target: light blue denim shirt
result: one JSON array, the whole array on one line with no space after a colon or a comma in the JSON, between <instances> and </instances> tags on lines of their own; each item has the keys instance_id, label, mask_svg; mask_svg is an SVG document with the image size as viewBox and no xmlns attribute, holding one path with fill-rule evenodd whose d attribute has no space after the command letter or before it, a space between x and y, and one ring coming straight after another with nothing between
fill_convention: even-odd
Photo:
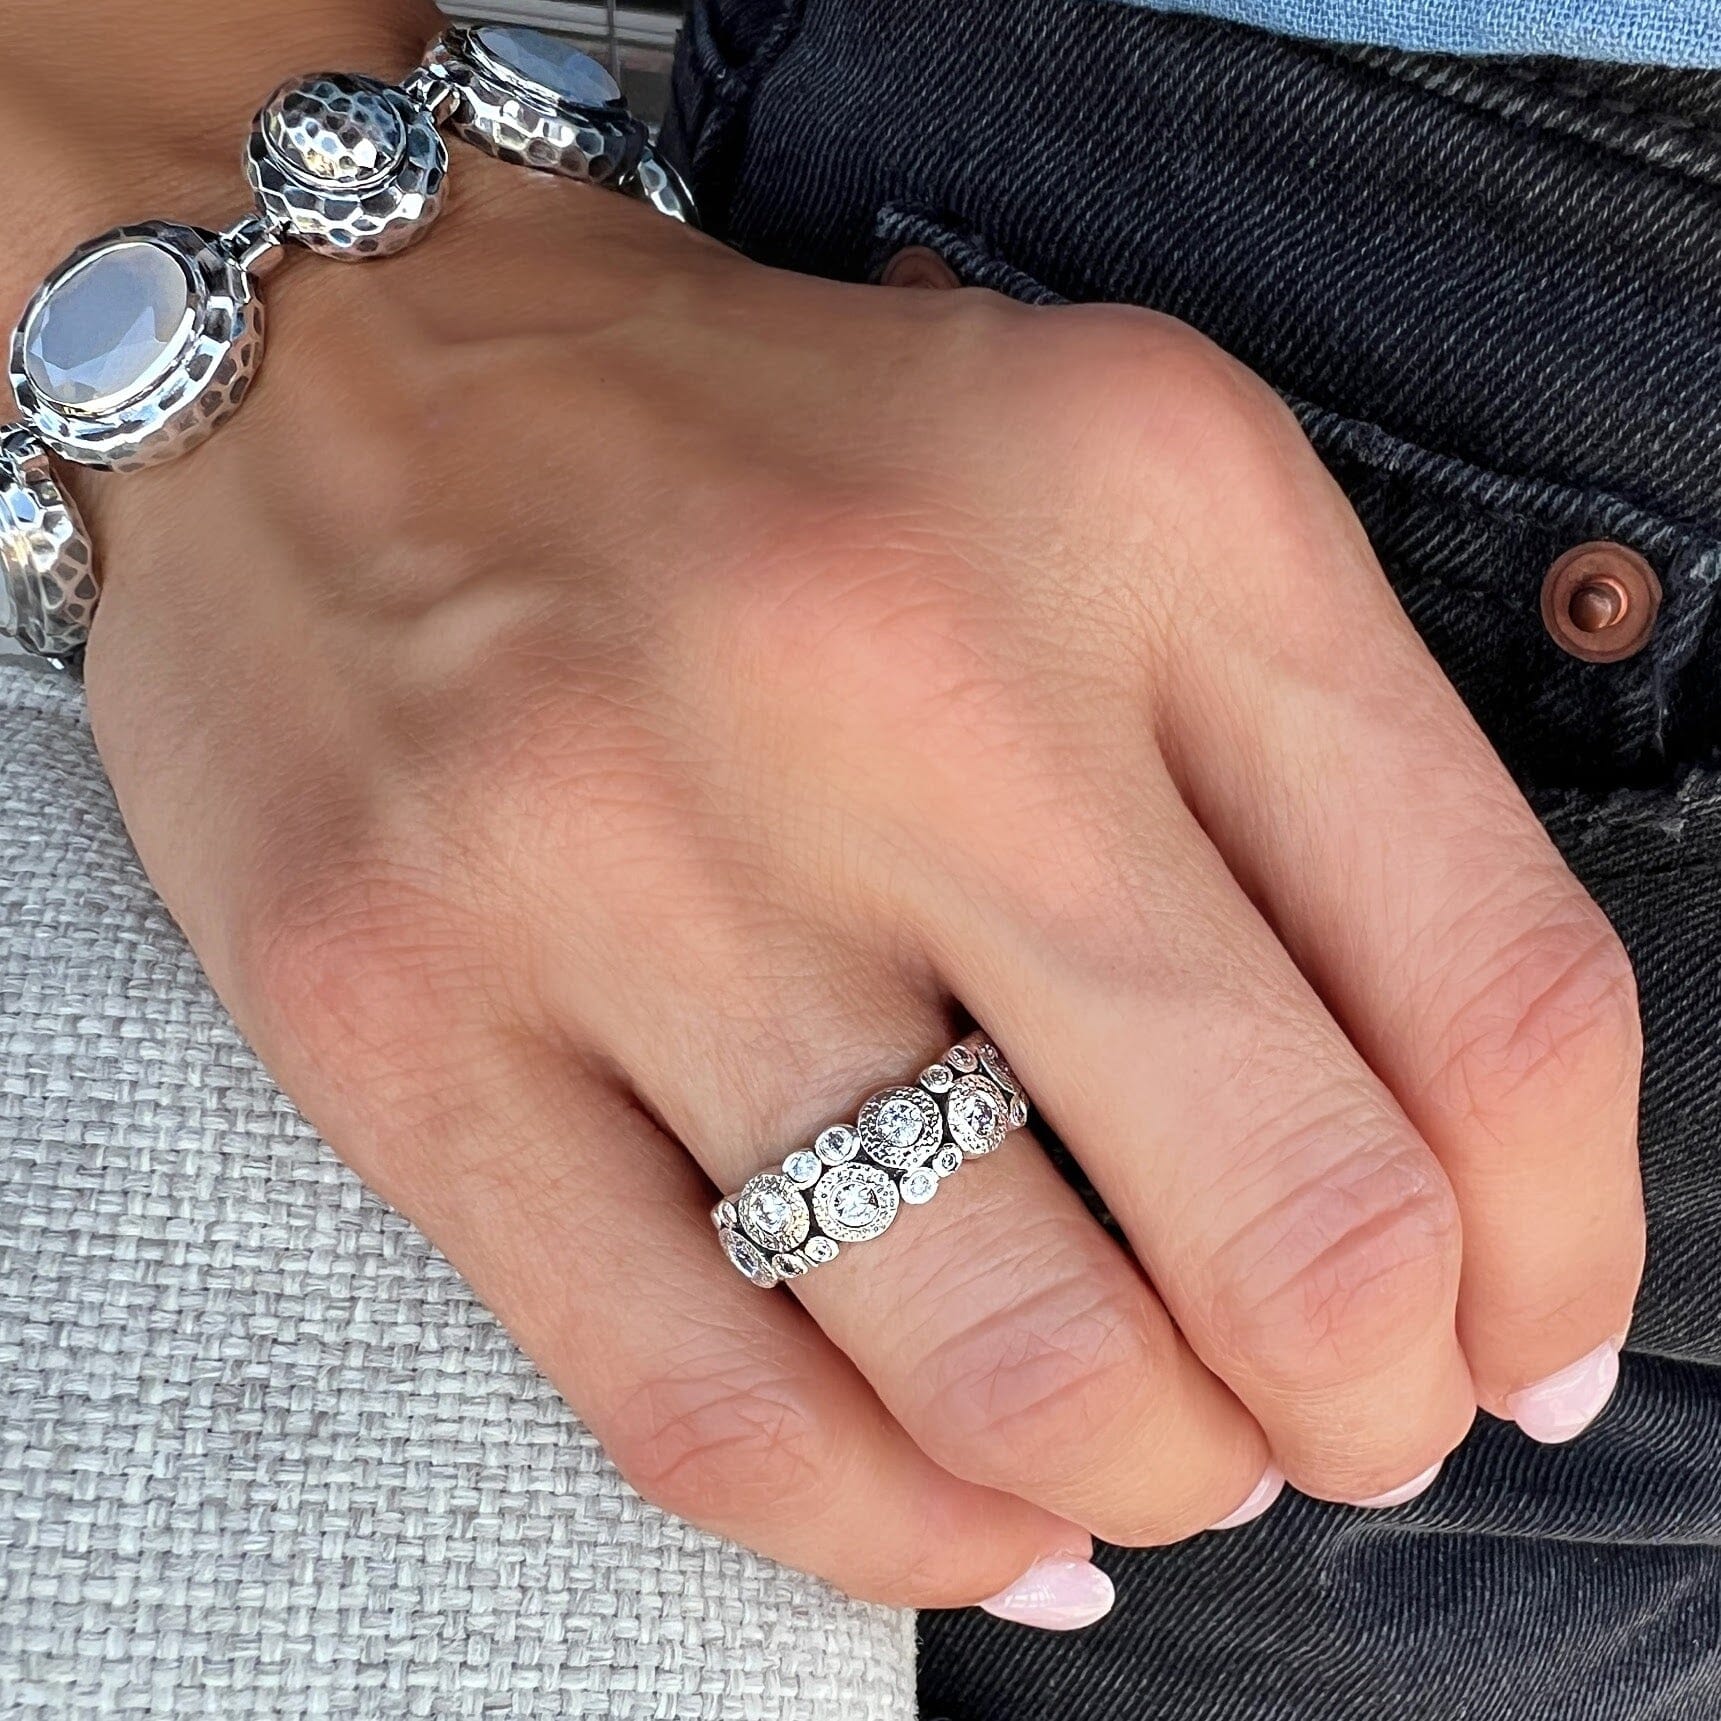
<instances>
[{"instance_id":1,"label":"light blue denim shirt","mask_svg":"<svg viewBox=\"0 0 1721 1721\"><path fill-rule=\"evenodd\" d=\"M1721 69L1721 0L1131 0L1160 10L1211 14L1292 35L1342 42L1379 44L1417 50L1478 54L1528 54Z\"/></svg>"}]
</instances>

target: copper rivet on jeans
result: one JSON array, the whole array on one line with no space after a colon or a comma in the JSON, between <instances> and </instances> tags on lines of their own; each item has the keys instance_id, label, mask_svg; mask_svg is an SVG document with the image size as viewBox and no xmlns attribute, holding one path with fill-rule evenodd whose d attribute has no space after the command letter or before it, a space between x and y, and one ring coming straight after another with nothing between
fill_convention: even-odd
<instances>
[{"instance_id":1,"label":"copper rivet on jeans","mask_svg":"<svg viewBox=\"0 0 1721 1721\"><path fill-rule=\"evenodd\" d=\"M879 276L881 284L894 287L941 289L958 288L961 283L952 268L937 251L927 246L916 245L903 248L890 257Z\"/></svg>"},{"instance_id":2,"label":"copper rivet on jeans","mask_svg":"<svg viewBox=\"0 0 1721 1721\"><path fill-rule=\"evenodd\" d=\"M1550 635L1566 653L1588 662L1609 663L1636 655L1650 640L1662 597L1661 583L1650 564L1636 551L1614 542L1602 541L1583 544L1564 553L1548 570L1541 593L1542 617Z\"/></svg>"}]
</instances>

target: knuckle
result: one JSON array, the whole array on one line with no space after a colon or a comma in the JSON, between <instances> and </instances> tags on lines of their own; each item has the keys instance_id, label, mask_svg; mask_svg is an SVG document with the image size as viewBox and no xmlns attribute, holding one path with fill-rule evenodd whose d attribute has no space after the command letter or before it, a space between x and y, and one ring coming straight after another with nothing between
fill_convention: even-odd
<instances>
[{"instance_id":1,"label":"knuckle","mask_svg":"<svg viewBox=\"0 0 1721 1721\"><path fill-rule=\"evenodd\" d=\"M1130 1442L1150 1418L1150 1384L1165 1372L1147 1321L1140 1287L1121 1275L1072 1273L1066 1266L1032 1291L972 1322L936 1346L919 1372L925 1387L917 1422L932 1456L970 1479L999 1485L1026 1477L1046 1486L1083 1468L1097 1449Z\"/></svg>"},{"instance_id":2,"label":"knuckle","mask_svg":"<svg viewBox=\"0 0 1721 1721\"><path fill-rule=\"evenodd\" d=\"M1585 901L1575 912L1571 905L1496 948L1480 974L1468 980L1440 1038L1440 1052L1426 1097L1441 1113L1467 1123L1479 1123L1556 1092L1587 1113L1634 1103L1643 1047L1635 977L1628 954L1600 909Z\"/></svg>"},{"instance_id":3,"label":"knuckle","mask_svg":"<svg viewBox=\"0 0 1721 1721\"><path fill-rule=\"evenodd\" d=\"M1454 1316L1459 1260L1459 1215L1452 1192L1431 1158L1400 1129L1342 1114L1307 1127L1312 1135L1359 1142L1336 1161L1328 1158L1225 1239L1201 1273L1212 1360L1222 1374L1238 1368L1276 1391L1307 1392L1335 1387L1381 1368Z\"/></svg>"},{"instance_id":4,"label":"knuckle","mask_svg":"<svg viewBox=\"0 0 1721 1721\"><path fill-rule=\"evenodd\" d=\"M724 1370L670 1373L639 1386L610 1419L603 1432L606 1451L630 1485L659 1508L692 1521L737 1525L804 1519L816 1515L831 1481L831 1458L817 1412L804 1387L749 1360Z\"/></svg>"},{"instance_id":5,"label":"knuckle","mask_svg":"<svg viewBox=\"0 0 1721 1721\"><path fill-rule=\"evenodd\" d=\"M357 857L320 867L317 874L257 913L239 937L239 984L259 1015L284 1036L300 1059L337 1080L354 1068L364 1070L366 1090L395 1089L389 1074L407 1076L434 1055L430 1047L480 967L460 916L442 893L384 864L371 865Z\"/></svg>"}]
</instances>

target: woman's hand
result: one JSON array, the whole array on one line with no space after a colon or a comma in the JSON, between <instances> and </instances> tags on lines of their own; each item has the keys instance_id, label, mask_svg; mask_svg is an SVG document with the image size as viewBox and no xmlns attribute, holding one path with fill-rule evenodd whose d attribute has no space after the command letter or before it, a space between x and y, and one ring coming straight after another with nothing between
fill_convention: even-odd
<instances>
[{"instance_id":1,"label":"woman's hand","mask_svg":"<svg viewBox=\"0 0 1721 1721\"><path fill-rule=\"evenodd\" d=\"M1633 1130L1639 1044L1630 967L1402 615L1343 499L1271 392L1184 327L1130 310L1027 311L988 295L851 288L766 271L615 196L515 172L462 151L449 215L423 248L377 266L294 265L271 280L271 353L245 412L187 462L81 486L109 571L87 673L96 734L144 862L262 1057L341 1154L446 1250L650 1499L871 1598L943 1606L991 1595L1046 1552L1186 1537L1233 1513L1273 1463L1312 1496L1366 1502L1438 1465L1482 1406L1558 1434L1549 1405L1520 1397L1627 1326L1643 1246ZM1120 1248L1025 1136L785 1295L747 1286L717 1252L707 1204L944 1047L967 1012L996 1036L1122 1226Z\"/></svg>"}]
</instances>

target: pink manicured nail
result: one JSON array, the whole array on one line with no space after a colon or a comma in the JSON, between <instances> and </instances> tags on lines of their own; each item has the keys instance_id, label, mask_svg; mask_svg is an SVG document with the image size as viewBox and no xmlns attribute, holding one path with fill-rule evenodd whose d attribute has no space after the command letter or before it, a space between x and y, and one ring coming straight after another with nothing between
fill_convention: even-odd
<instances>
[{"instance_id":1,"label":"pink manicured nail","mask_svg":"<svg viewBox=\"0 0 1721 1721\"><path fill-rule=\"evenodd\" d=\"M1270 1463L1253 1491L1235 1510L1210 1527L1214 1530L1227 1530L1239 1527L1260 1517L1276 1502L1284 1488L1286 1479L1276 1465Z\"/></svg>"},{"instance_id":2,"label":"pink manicured nail","mask_svg":"<svg viewBox=\"0 0 1721 1721\"><path fill-rule=\"evenodd\" d=\"M1442 1462L1436 1463L1409 1481L1376 1497L1355 1502L1357 1506L1367 1508L1385 1508L1405 1503L1426 1491L1438 1477L1442 1468Z\"/></svg>"},{"instance_id":3,"label":"pink manicured nail","mask_svg":"<svg viewBox=\"0 0 1721 1721\"><path fill-rule=\"evenodd\" d=\"M1003 1619L1048 1630L1070 1630L1088 1626L1108 1614L1116 1597L1111 1579L1090 1561L1067 1554L1042 1558L1005 1590L979 1604L985 1611Z\"/></svg>"},{"instance_id":4,"label":"pink manicured nail","mask_svg":"<svg viewBox=\"0 0 1721 1721\"><path fill-rule=\"evenodd\" d=\"M1576 1362L1536 1384L1510 1395L1505 1403L1510 1415L1526 1435L1539 1442L1553 1444L1568 1441L1583 1431L1607 1404L1616 1387L1619 1371L1619 1350L1611 1341L1601 1345Z\"/></svg>"}]
</instances>

